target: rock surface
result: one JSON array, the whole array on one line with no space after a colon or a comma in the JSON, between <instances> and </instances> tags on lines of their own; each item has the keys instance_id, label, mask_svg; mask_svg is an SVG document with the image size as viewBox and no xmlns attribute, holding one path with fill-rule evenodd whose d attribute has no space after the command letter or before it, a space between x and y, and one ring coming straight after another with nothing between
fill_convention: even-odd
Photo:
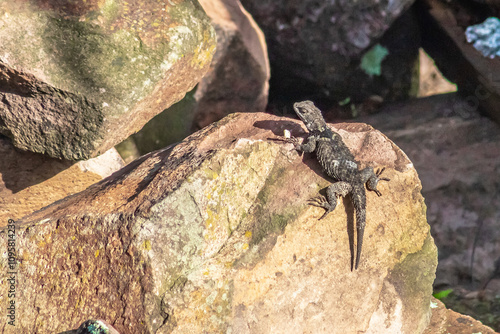
<instances>
[{"instance_id":1,"label":"rock surface","mask_svg":"<svg viewBox=\"0 0 500 334\"><path fill-rule=\"evenodd\" d=\"M71 160L87 159L103 153L140 129L150 119L180 99L197 84L208 69L215 49L215 33L208 19L196 0L115 2L111 1L52 1L22 2L10 0L0 2L0 124L0 133L10 137L18 148Z\"/></svg>"},{"instance_id":2,"label":"rock surface","mask_svg":"<svg viewBox=\"0 0 500 334\"><path fill-rule=\"evenodd\" d=\"M497 333L490 328L484 325L480 322L468 316L446 309L445 305L434 297L431 302L432 304L432 311L431 322L424 332L424 334L461 334L470 333L493 334Z\"/></svg>"},{"instance_id":3,"label":"rock surface","mask_svg":"<svg viewBox=\"0 0 500 334\"><path fill-rule=\"evenodd\" d=\"M221 119L229 113L238 112L261 112L265 111L268 95L270 72L265 36L252 17L242 6L239 0L199 0L207 14L211 19L217 34L217 49L210 70L197 87L195 98L197 102L196 113L194 119L193 129L198 130L213 122Z\"/></svg>"},{"instance_id":4,"label":"rock surface","mask_svg":"<svg viewBox=\"0 0 500 334\"><path fill-rule=\"evenodd\" d=\"M18 257L16 294L17 316L16 333L54 332L75 328L86 319L104 319L122 333L183 333L222 332L245 333L353 333L421 333L429 323L430 299L437 258L436 250L425 219L425 207L417 174L408 158L382 134L363 124L334 125L363 165L385 166L390 181L381 185L382 198L370 192L367 199L367 222L363 256L358 271L349 271L353 255L353 208L348 200L340 201L337 210L322 220L317 220L323 210L307 205L308 200L329 184L313 156L300 157L291 145L273 139L287 128L297 137L304 133L299 121L258 113L232 115L192 135L179 144L144 156L106 179L77 194L60 201L17 222L16 247ZM6 261L1 261L0 278L6 280ZM7 233L4 229L0 234L1 243L6 245ZM2 306L9 301L7 295L0 291Z\"/></svg>"},{"instance_id":5,"label":"rock surface","mask_svg":"<svg viewBox=\"0 0 500 334\"><path fill-rule=\"evenodd\" d=\"M36 153L22 151L15 148L9 139L0 136L0 193L0 226L6 226L8 219L17 220L24 216L65 197L83 190L95 183L110 175L124 166L123 160L113 147L101 156L86 161L74 162L52 158Z\"/></svg>"},{"instance_id":6,"label":"rock surface","mask_svg":"<svg viewBox=\"0 0 500 334\"><path fill-rule=\"evenodd\" d=\"M317 102L321 99L340 101L349 97L351 101L361 102L375 94L385 99L401 98L407 96L410 89L411 71L418 55L418 29L415 16L410 12L381 43L388 55L381 65L381 57L375 56L380 62L374 61L376 69L368 72L362 69L362 59L372 47L378 43L389 28L412 4L414 0L376 1L309 1L242 0L242 4L252 15L266 36L269 52L269 57L272 69L270 99L283 99L287 101L308 98ZM379 71L381 75L373 75Z\"/></svg>"},{"instance_id":7,"label":"rock surface","mask_svg":"<svg viewBox=\"0 0 500 334\"><path fill-rule=\"evenodd\" d=\"M419 100L404 107L401 103L386 108L381 114L359 119L381 130L409 155L415 166L422 182L422 191L427 203L427 215L433 236L439 249L439 261L435 285L440 289L459 286L469 289L478 288L492 273L500 253L500 230L498 224L500 220L500 159L500 128L491 120L482 116L476 111L465 112L463 105L468 102L453 93ZM475 254L471 272L471 259L473 247Z\"/></svg>"},{"instance_id":8,"label":"rock surface","mask_svg":"<svg viewBox=\"0 0 500 334\"><path fill-rule=\"evenodd\" d=\"M270 71L267 56L267 49L263 33L237 0L202 0L200 3L210 18L217 34L217 44L216 51L209 70L194 90L187 94L182 101L172 106L148 122L142 130L132 136L134 142L141 155L182 140L194 131L198 130L211 123L219 120L230 113L239 112L264 112L266 107L268 94ZM122 146L118 149L122 152Z\"/></svg>"}]
</instances>

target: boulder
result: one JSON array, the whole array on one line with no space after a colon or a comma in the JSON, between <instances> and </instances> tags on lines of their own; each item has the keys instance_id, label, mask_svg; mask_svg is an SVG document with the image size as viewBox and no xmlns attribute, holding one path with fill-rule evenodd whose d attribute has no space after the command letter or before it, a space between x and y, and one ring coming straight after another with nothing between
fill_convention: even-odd
<instances>
[{"instance_id":1,"label":"boulder","mask_svg":"<svg viewBox=\"0 0 500 334\"><path fill-rule=\"evenodd\" d=\"M141 155L182 140L194 131L198 130L211 123L219 120L230 113L239 112L264 112L267 104L270 71L267 55L267 48L263 34L253 19L245 10L237 0L202 0L200 3L210 18L217 34L217 44L216 51L209 70L194 90L187 94L182 101L172 106L146 124L142 130L131 137ZM123 144L118 150L124 150Z\"/></svg>"},{"instance_id":2,"label":"boulder","mask_svg":"<svg viewBox=\"0 0 500 334\"><path fill-rule=\"evenodd\" d=\"M455 288L459 286L468 290L476 290L492 275L500 252L500 232L498 225L500 218L500 183L499 178L500 162L498 158L500 150L500 130L497 124L470 107L467 100L456 94L445 94L386 107L381 114L359 119L380 129L400 147L406 152L413 162L422 182L422 191L427 203L427 215L433 236L439 249L439 262L435 284L438 289Z\"/></svg>"},{"instance_id":3,"label":"boulder","mask_svg":"<svg viewBox=\"0 0 500 334\"><path fill-rule=\"evenodd\" d=\"M384 166L391 181L380 184L381 198L370 192L367 198L367 222L363 255L358 270L351 271L353 256L353 208L348 199L341 200L335 211L319 221L323 209L307 205L308 199L317 196L332 180L327 180L314 156L297 154L292 145L275 139L287 128L296 136L305 135L300 121L259 113L233 114L195 133L180 143L141 157L113 175L81 192L57 202L14 223L0 234L3 245L16 229L14 245L18 263L13 262L16 296L0 295L2 306L14 299L17 333L56 332L74 328L87 319L102 319L111 324L121 333L304 333L422 333L429 321L431 297L437 254L425 217L425 206L417 173L404 153L381 133L364 124L337 124L332 126L344 139L362 165ZM1 262L0 279L7 279L6 262Z\"/></svg>"},{"instance_id":4,"label":"boulder","mask_svg":"<svg viewBox=\"0 0 500 334\"><path fill-rule=\"evenodd\" d=\"M239 0L200 0L200 3L210 18L217 34L217 49L209 71L197 87L195 97L197 104L194 120L193 129L198 130L211 123L219 120L229 113L238 112L265 112L268 94L270 73L266 41L263 33L249 13L244 9Z\"/></svg>"},{"instance_id":5,"label":"boulder","mask_svg":"<svg viewBox=\"0 0 500 334\"><path fill-rule=\"evenodd\" d=\"M208 69L215 49L215 33L208 18L196 0L115 2L77 0L72 2L52 1L22 2L10 0L0 2L0 125L0 133L10 137L16 147L69 160L83 160L100 155L138 130L153 117L180 99L197 84Z\"/></svg>"},{"instance_id":6,"label":"boulder","mask_svg":"<svg viewBox=\"0 0 500 334\"><path fill-rule=\"evenodd\" d=\"M17 220L24 216L65 197L79 192L110 175L124 166L124 162L114 148L95 158L85 161L74 162L66 160L62 160L31 152L22 151L14 147L11 141L7 138L0 136L0 187L0 226L6 226L8 219Z\"/></svg>"}]
</instances>

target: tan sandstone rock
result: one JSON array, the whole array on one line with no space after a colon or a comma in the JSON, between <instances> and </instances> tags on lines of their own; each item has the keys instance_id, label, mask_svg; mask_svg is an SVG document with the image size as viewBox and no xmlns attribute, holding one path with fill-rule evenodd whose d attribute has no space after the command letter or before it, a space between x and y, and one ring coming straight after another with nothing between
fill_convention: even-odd
<instances>
[{"instance_id":1,"label":"tan sandstone rock","mask_svg":"<svg viewBox=\"0 0 500 334\"><path fill-rule=\"evenodd\" d=\"M305 134L299 121L261 113L232 115L192 135L179 144L141 157L113 175L82 192L62 200L17 222L15 246L18 258L16 295L17 333L52 333L75 328L86 319L104 319L122 333L422 333L429 321L432 284L437 263L437 254L425 217L425 207L417 174L407 156L383 135L365 124L339 124L334 126L363 165L384 166L391 181L380 185L381 197L369 192L367 200L367 222L363 254L358 271L350 271L353 255L353 208L348 200L341 200L335 211L318 222L323 210L307 205L308 200L329 184L314 157L306 154L303 159L290 145L274 139L288 128L296 137ZM6 261L1 261L0 279L5 282L7 273ZM1 306L9 300L3 288L0 292ZM8 234L5 229L0 235L1 243L6 245Z\"/></svg>"},{"instance_id":2,"label":"tan sandstone rock","mask_svg":"<svg viewBox=\"0 0 500 334\"><path fill-rule=\"evenodd\" d=\"M85 161L75 162L51 158L37 153L22 151L15 148L10 140L4 137L0 137L0 194L0 226L6 226L8 219L18 220L24 216L65 197L79 192L110 175L124 166L123 160L114 148L110 149L101 156Z\"/></svg>"},{"instance_id":3,"label":"tan sandstone rock","mask_svg":"<svg viewBox=\"0 0 500 334\"><path fill-rule=\"evenodd\" d=\"M198 83L209 67L215 48L215 33L208 18L196 0L154 1L59 1L22 1L9 0L0 2L0 103L0 133L10 137L18 148L70 160L84 160L101 154L139 130L153 117L179 100Z\"/></svg>"},{"instance_id":4,"label":"tan sandstone rock","mask_svg":"<svg viewBox=\"0 0 500 334\"><path fill-rule=\"evenodd\" d=\"M446 308L442 302L432 297L431 303L432 313L431 322L423 334L465 334L470 333L493 334L498 333L469 316L463 315Z\"/></svg>"}]
</instances>

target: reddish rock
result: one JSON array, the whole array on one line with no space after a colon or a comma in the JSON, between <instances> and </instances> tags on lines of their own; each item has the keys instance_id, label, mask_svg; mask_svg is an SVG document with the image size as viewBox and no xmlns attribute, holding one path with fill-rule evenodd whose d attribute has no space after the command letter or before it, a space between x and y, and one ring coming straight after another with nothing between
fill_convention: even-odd
<instances>
[{"instance_id":1,"label":"reddish rock","mask_svg":"<svg viewBox=\"0 0 500 334\"><path fill-rule=\"evenodd\" d=\"M230 113L239 112L264 112L267 104L270 72L266 44L264 35L251 16L242 6L239 0L201 0L200 2L207 14L211 19L217 34L217 49L209 71L198 86L195 96L197 103L193 126L196 130L222 118Z\"/></svg>"}]
</instances>

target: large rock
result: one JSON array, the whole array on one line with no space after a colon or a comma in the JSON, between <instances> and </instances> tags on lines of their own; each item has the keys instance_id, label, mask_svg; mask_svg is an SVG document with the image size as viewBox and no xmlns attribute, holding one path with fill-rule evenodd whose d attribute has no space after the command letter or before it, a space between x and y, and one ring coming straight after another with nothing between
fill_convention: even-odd
<instances>
[{"instance_id":1,"label":"large rock","mask_svg":"<svg viewBox=\"0 0 500 334\"><path fill-rule=\"evenodd\" d=\"M163 1L139 1L125 2L77 0L69 3L60 1L24 2L10 0L0 2L0 117L0 133L11 137L16 147L57 157L73 160L86 159L99 155L137 131L154 116L180 99L197 84L208 69L215 49L215 33L208 18L196 0Z\"/></svg>"},{"instance_id":2,"label":"large rock","mask_svg":"<svg viewBox=\"0 0 500 334\"><path fill-rule=\"evenodd\" d=\"M375 95L384 99L400 99L410 95L412 72L418 56L418 27L414 13L409 12L397 22L396 21L412 4L414 0L376 1L309 1L242 0L242 4L252 15L263 31L267 40L272 71L270 93L270 99L287 101L307 97L315 100L322 99L340 101L349 98L351 102L364 101ZM396 25L390 32L389 27L396 22Z\"/></svg>"},{"instance_id":3,"label":"large rock","mask_svg":"<svg viewBox=\"0 0 500 334\"><path fill-rule=\"evenodd\" d=\"M6 226L8 219L16 220L56 201L85 189L95 183L110 175L124 166L123 160L114 148L109 150L100 156L86 161L75 162L57 159L31 152L22 151L14 148L11 141L7 138L0 136L0 187L0 226Z\"/></svg>"},{"instance_id":4,"label":"large rock","mask_svg":"<svg viewBox=\"0 0 500 334\"><path fill-rule=\"evenodd\" d=\"M441 289L460 286L469 289L479 286L492 275L500 252L500 230L498 224L500 220L500 182L499 178L500 164L500 129L493 121L480 115L478 111L464 108L469 106L467 101L455 94L448 94L413 101L404 105L400 104L385 108L384 112L361 120L381 129L405 151L412 160L422 181L422 192L426 199L428 220L439 249L439 264L437 270L436 286ZM472 260L472 251L475 247L475 256Z\"/></svg>"},{"instance_id":5,"label":"large rock","mask_svg":"<svg viewBox=\"0 0 500 334\"><path fill-rule=\"evenodd\" d=\"M353 208L348 199L340 202L335 212L318 221L323 210L308 205L307 201L329 184L314 157L307 155L303 158L288 144L273 140L287 128L296 136L305 134L299 121L258 113L232 115L192 135L179 144L147 155L84 191L56 203L17 222L15 247L19 261L16 271L16 333L51 333L75 328L86 319L104 319L122 333L292 333L299 332L328 333L420 333L427 327L437 254L425 217L425 207L417 174L408 158L382 134L363 124L334 125L363 165L384 166L391 181L381 184L382 198L370 192L367 199L367 223L363 256L358 270L350 271L353 254ZM1 261L0 278L6 280L8 261ZM1 244L7 244L8 232L0 233ZM10 298L1 294L3 306Z\"/></svg>"},{"instance_id":6,"label":"large rock","mask_svg":"<svg viewBox=\"0 0 500 334\"><path fill-rule=\"evenodd\" d=\"M265 111L268 95L270 72L266 43L264 35L252 17L242 6L239 0L199 0L207 14L211 19L217 34L217 49L210 70L197 87L195 97L197 101L197 105L193 128L197 130L234 112L261 112Z\"/></svg>"},{"instance_id":7,"label":"large rock","mask_svg":"<svg viewBox=\"0 0 500 334\"><path fill-rule=\"evenodd\" d=\"M198 130L211 123L219 120L230 113L239 112L264 112L267 104L270 71L267 55L267 48L263 34L252 18L241 5L238 0L202 0L200 3L210 18L217 34L217 48L209 70L194 90L186 95L184 99L163 112L146 124L142 130L131 136L140 154L144 154L182 140L194 131ZM119 148L122 153L124 144Z\"/></svg>"}]
</instances>

